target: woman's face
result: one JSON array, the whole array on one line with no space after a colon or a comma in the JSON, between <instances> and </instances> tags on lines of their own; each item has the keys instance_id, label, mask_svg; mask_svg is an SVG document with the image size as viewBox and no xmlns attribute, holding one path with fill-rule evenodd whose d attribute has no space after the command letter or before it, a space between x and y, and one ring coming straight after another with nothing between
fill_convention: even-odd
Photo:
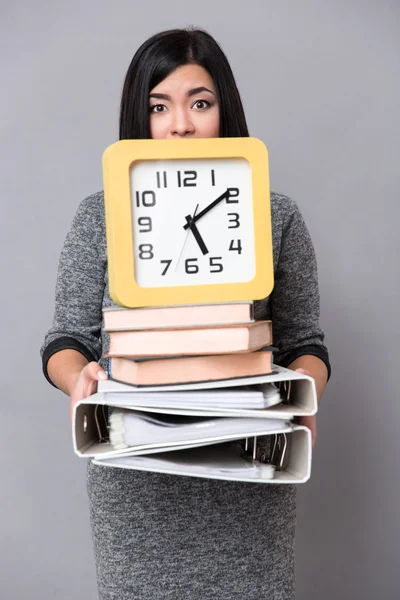
<instances>
[{"instance_id":1,"label":"woman's face","mask_svg":"<svg viewBox=\"0 0 400 600\"><path fill-rule=\"evenodd\" d=\"M212 79L209 74L203 67L193 64L188 64L178 68L151 90L149 96L150 124L150 132L153 139L206 138L219 137L219 107L215 88Z\"/></svg>"}]
</instances>

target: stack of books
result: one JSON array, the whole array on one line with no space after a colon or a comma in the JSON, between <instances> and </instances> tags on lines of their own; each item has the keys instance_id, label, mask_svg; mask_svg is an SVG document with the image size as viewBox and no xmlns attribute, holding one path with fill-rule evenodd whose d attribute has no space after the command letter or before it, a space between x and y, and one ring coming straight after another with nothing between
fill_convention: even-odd
<instances>
[{"instance_id":1,"label":"stack of books","mask_svg":"<svg viewBox=\"0 0 400 600\"><path fill-rule=\"evenodd\" d=\"M241 303L219 304L158 308L128 309L121 307L104 308L104 329L110 337L110 346L108 354L109 376L113 380L137 386L166 385L234 379L272 373L272 321L253 321L253 302Z\"/></svg>"},{"instance_id":2,"label":"stack of books","mask_svg":"<svg viewBox=\"0 0 400 600\"><path fill-rule=\"evenodd\" d=\"M131 309L117 306L103 310L104 328L111 339L107 356L109 380L99 384L97 393L77 404L74 411L73 428L74 450L80 456L93 458L95 463L107 466L213 478L260 482L290 483L306 481L310 475L311 455L311 435L309 430L294 423L295 416L315 413L317 407L315 385L311 378L273 365L272 321L254 321L253 302Z\"/></svg>"}]
</instances>

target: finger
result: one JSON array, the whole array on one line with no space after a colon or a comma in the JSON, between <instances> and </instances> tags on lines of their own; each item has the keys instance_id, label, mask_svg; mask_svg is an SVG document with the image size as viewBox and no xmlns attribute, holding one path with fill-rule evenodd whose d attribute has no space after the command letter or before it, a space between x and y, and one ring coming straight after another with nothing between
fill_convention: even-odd
<instances>
[{"instance_id":1,"label":"finger","mask_svg":"<svg viewBox=\"0 0 400 600\"><path fill-rule=\"evenodd\" d=\"M86 378L81 380L79 384L74 390L73 394L70 399L70 418L72 423L74 407L77 403L84 398L88 398L92 395L97 392L98 380L97 376L98 372L97 368L94 374L89 374Z\"/></svg>"},{"instance_id":2,"label":"finger","mask_svg":"<svg viewBox=\"0 0 400 600\"><path fill-rule=\"evenodd\" d=\"M101 380L105 380L108 379L108 376L106 372L101 368L97 371L97 378Z\"/></svg>"},{"instance_id":3,"label":"finger","mask_svg":"<svg viewBox=\"0 0 400 600\"><path fill-rule=\"evenodd\" d=\"M92 362L85 366L85 374L84 372L85 377L96 381L101 380L105 380L108 378L106 373L105 372L98 363L94 362Z\"/></svg>"},{"instance_id":4,"label":"finger","mask_svg":"<svg viewBox=\"0 0 400 600\"><path fill-rule=\"evenodd\" d=\"M317 434L316 428L316 424L313 425L315 426L311 429L312 437L312 448L314 448L316 442Z\"/></svg>"},{"instance_id":5,"label":"finger","mask_svg":"<svg viewBox=\"0 0 400 600\"><path fill-rule=\"evenodd\" d=\"M72 425L73 419L74 407L76 403L76 401L71 398L70 403L70 421Z\"/></svg>"}]
</instances>

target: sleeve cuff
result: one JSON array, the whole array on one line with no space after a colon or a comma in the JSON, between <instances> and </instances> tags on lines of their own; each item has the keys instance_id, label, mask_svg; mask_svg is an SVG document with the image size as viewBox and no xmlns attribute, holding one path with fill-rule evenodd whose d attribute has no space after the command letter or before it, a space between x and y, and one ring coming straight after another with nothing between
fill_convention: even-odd
<instances>
[{"instance_id":1,"label":"sleeve cuff","mask_svg":"<svg viewBox=\"0 0 400 600\"><path fill-rule=\"evenodd\" d=\"M50 357L57 352L66 349L74 349L81 353L89 362L99 360L84 344L72 337L64 336L65 337L60 337L50 342L43 352L42 359L43 373L48 382L54 387L57 387L50 378L48 373L47 366Z\"/></svg>"},{"instance_id":2,"label":"sleeve cuff","mask_svg":"<svg viewBox=\"0 0 400 600\"><path fill-rule=\"evenodd\" d=\"M284 354L284 358L278 362L282 367L288 367L292 362L301 356L306 355L312 355L317 357L321 359L327 367L328 375L327 381L329 381L331 374L331 367L328 353L325 349L320 346L316 345L312 345L308 346L303 346L296 349L290 352Z\"/></svg>"}]
</instances>

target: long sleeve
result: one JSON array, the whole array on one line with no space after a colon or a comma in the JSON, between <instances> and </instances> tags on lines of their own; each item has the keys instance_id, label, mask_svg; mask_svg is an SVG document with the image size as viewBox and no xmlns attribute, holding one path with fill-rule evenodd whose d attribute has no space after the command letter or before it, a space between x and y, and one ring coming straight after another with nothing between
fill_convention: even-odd
<instances>
[{"instance_id":1,"label":"long sleeve","mask_svg":"<svg viewBox=\"0 0 400 600\"><path fill-rule=\"evenodd\" d=\"M276 257L274 290L271 295L271 316L273 325L274 345L279 349L274 355L275 362L283 366L287 366L301 355L309 354L319 357L326 365L330 376L330 365L328 351L324 341L324 333L319 324L320 306L317 265L313 244L302 216L295 202L287 197L275 194L272 203L273 220L275 218L275 229L274 250Z\"/></svg>"},{"instance_id":2,"label":"long sleeve","mask_svg":"<svg viewBox=\"0 0 400 600\"><path fill-rule=\"evenodd\" d=\"M55 307L52 325L46 335L40 351L42 358L44 375L53 386L47 372L47 363L52 354L64 349L74 349L80 352L90 361L99 359L101 355L102 304L105 286L106 258L103 251L105 234L103 196L100 192L89 197L80 204L64 243L59 262L55 296Z\"/></svg>"}]
</instances>

